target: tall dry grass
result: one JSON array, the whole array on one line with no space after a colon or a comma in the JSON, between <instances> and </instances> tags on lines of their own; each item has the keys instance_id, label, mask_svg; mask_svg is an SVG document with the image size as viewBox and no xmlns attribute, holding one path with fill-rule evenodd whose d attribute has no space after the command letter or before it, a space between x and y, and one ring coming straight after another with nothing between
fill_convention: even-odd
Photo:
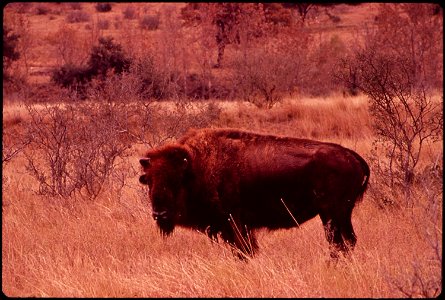
<instances>
[{"instance_id":1,"label":"tall dry grass","mask_svg":"<svg viewBox=\"0 0 445 300\"><path fill-rule=\"evenodd\" d=\"M309 221L297 229L271 231L261 230L258 234L260 254L246 263L234 258L229 247L221 243L215 244L202 234L180 228L168 239L161 238L152 219L146 191L138 183L138 177L129 181L119 195L109 188L92 202L73 198L63 199L39 196L33 193L38 184L25 172L25 158L19 155L3 166L2 199L2 290L7 296L22 297L279 297L414 297L437 296L441 291L442 229L442 195L432 196L418 187L419 204L412 209L381 209L375 205L368 192L354 211L352 221L359 241L350 260L340 260L336 265L329 262L328 246L319 217ZM244 103L221 104L222 112L215 126L228 126L281 134L334 141L356 150L365 157L369 154L373 137L365 99L361 98L290 100L269 110L262 110ZM26 113L10 113L3 116L18 116L23 120L10 123L4 119L4 126L26 126ZM140 152L134 151L131 161L137 169ZM432 151L436 153L443 149L436 145Z\"/></svg>"}]
</instances>

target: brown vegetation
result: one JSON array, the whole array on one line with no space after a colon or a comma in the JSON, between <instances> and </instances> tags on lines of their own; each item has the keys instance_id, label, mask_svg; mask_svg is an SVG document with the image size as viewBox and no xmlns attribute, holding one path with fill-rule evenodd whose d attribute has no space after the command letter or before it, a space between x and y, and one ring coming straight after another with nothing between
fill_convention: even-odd
<instances>
[{"instance_id":1,"label":"brown vegetation","mask_svg":"<svg viewBox=\"0 0 445 300\"><path fill-rule=\"evenodd\" d=\"M187 4L177 3L80 3L10 3L4 9L4 62L2 160L2 290L7 296L69 297L436 297L442 292L443 116L440 106L443 102L443 10L434 4L372 4L295 7L286 8L279 5L249 6L242 9L256 18L235 20L232 39L224 44L224 55L218 67L217 28L210 17L219 11L198 11L203 22L187 26L181 11ZM246 264L233 258L229 247L209 242L206 236L180 229L168 240L160 238L151 216L147 192L138 182L140 156L148 149L175 140L191 127L227 127L338 143L359 153L370 162L371 176L368 192L354 211L352 221L359 240L350 260L340 260L336 266L326 262L328 247L319 218L309 221L299 228L258 234L260 253ZM85 71L95 63L95 69L82 84L75 80L66 89L50 81L53 70ZM409 182L409 195L404 189L390 182ZM101 49L99 40L110 36L114 39ZM263 25L260 32L251 29L251 22ZM403 154L413 155L404 166ZM128 62L122 70L118 68L118 62Z\"/></svg>"}]
</instances>

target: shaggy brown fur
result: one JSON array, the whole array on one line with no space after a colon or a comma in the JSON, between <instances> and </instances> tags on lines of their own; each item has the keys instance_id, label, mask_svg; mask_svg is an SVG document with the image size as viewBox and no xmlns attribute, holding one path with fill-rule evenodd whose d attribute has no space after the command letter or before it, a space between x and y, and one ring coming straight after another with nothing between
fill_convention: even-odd
<instances>
[{"instance_id":1,"label":"shaggy brown fur","mask_svg":"<svg viewBox=\"0 0 445 300\"><path fill-rule=\"evenodd\" d=\"M351 216L355 203L361 199L366 189L370 174L368 164L355 152L336 144L295 138L274 136L229 129L203 129L191 131L176 143L149 151L140 161L145 174L140 177L140 182L149 185L149 194L152 204L154 218L163 234L168 235L173 232L175 224L204 231L214 240L220 233L223 240L235 246L244 255L253 255L258 248L253 230L260 228L274 229L296 227L319 214L324 226L326 237L332 248L332 256L337 256L337 250L346 252L354 247L356 239L351 222Z\"/></svg>"}]
</instances>

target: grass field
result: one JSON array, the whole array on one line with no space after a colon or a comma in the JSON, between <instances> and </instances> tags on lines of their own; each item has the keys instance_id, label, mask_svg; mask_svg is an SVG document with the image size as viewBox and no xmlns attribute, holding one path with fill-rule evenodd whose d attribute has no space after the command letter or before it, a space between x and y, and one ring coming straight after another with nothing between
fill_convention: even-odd
<instances>
[{"instance_id":1,"label":"grass field","mask_svg":"<svg viewBox=\"0 0 445 300\"><path fill-rule=\"evenodd\" d=\"M271 231L260 230L257 235L260 250L256 257L243 261L236 259L228 245L211 242L204 233L178 228L170 238L162 238L151 216L151 205L146 188L139 183L139 160L148 146L134 138L123 156L123 185L110 179L95 199L77 195L64 198L38 194L39 183L29 170L26 153L39 153L32 143L10 160L2 163L2 292L10 297L310 297L385 298L436 297L442 293L443 195L443 137L437 143L425 143L419 161L410 204L400 190L391 190L376 169L376 161L386 161L385 152L374 143L377 138L367 99L362 93L350 98L340 84L331 80L331 74L342 55L378 26L380 3L341 4L312 11L298 35L282 34L283 42L289 38L310 36L307 48L298 60L291 54L284 65L297 60L302 63L301 75L313 74L281 94L282 98L268 110L237 98L224 97L199 101L186 101L176 94L159 101L138 96L132 83L136 77L108 77L104 89L95 91L91 99L69 98L50 81L53 68L71 64L82 66L86 64L99 37L111 36L133 60L153 53L160 72L146 73L169 80L171 74L203 78L201 89L227 85L234 94L238 84L231 73L238 70L237 59L244 46L228 43L224 55L227 64L219 68L212 68L217 58L217 44L205 26L181 27L180 9L185 3L112 3L112 11L98 12L95 3L17 3L5 5L3 23L21 37L16 45L21 57L11 63L9 71L15 79L3 92L3 156L21 145L20 140L33 125L45 130L49 139L58 137L43 123L34 122L26 105L33 107L34 116L54 106L65 108L74 103L75 109L92 104L81 116L75 114L68 135L74 136L89 118L98 138L108 126L106 117L114 114L135 133L142 127L152 144L172 139L190 127L228 127L279 135L313 139L337 143L354 150L367 160L371 168L370 184L364 198L353 210L352 221L358 239L356 247L350 258L332 262L320 218L316 217L296 229ZM418 52L438 70L443 69L426 43ZM147 15L160 17L160 27L151 31L141 27ZM251 65L268 76L266 83L278 76L276 69L260 69L274 60ZM277 55L287 57L297 41ZM248 46L257 50L266 45L260 40ZM108 134L106 146L121 139ZM443 104L443 92L433 97ZM436 6L434 16L440 16L443 11ZM387 47L397 46L398 40L393 40ZM142 110L123 110L133 106ZM40 156L33 161L43 163ZM439 82L444 78L432 76ZM51 121L47 113L45 122Z\"/></svg>"},{"instance_id":2,"label":"grass field","mask_svg":"<svg viewBox=\"0 0 445 300\"><path fill-rule=\"evenodd\" d=\"M352 221L358 238L357 246L350 260L341 260L335 265L329 262L328 246L319 217L311 220L298 229L271 231L259 231L260 254L246 263L234 258L229 247L221 243L215 245L203 234L179 228L171 238L162 239L151 217L150 205L146 192L138 182L138 176L128 179L120 194L109 188L93 201L74 198L62 199L36 195L37 182L26 173L24 158L19 155L2 167L2 290L7 296L18 297L369 297L376 298L437 296L441 292L442 228L442 194L431 196L421 186L417 187L417 205L411 209L379 209L368 192L354 210ZM247 103L221 103L222 113L214 125L260 130L277 134L307 137L336 142L356 150L364 157L368 157L373 137L364 97L337 99L290 99L268 111L261 110ZM3 106L4 125L18 127L27 125L27 113L17 105ZM143 148L134 147L129 161L136 169ZM441 153L442 145L436 145L431 149L435 153ZM371 186L376 179L371 171Z\"/></svg>"}]
</instances>

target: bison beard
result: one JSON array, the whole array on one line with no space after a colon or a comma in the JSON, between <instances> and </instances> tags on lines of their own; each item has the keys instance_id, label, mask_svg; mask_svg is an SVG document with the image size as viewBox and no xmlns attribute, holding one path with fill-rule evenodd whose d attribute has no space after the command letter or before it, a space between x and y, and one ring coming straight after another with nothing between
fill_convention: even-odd
<instances>
[{"instance_id":1,"label":"bison beard","mask_svg":"<svg viewBox=\"0 0 445 300\"><path fill-rule=\"evenodd\" d=\"M162 234L166 237L172 233L176 225L204 231L212 239L217 240L218 234L225 241L239 250L237 254L241 257L254 255L258 248L254 234L255 230L261 228L275 229L296 227L319 214L324 227L326 238L330 245L332 257L338 257L338 251L345 253L353 249L357 239L350 219L356 202L362 198L367 186L370 174L369 166L357 153L340 145L309 140L260 134L230 129L202 129L191 131L176 143L148 151L140 160L144 173L139 179L141 183L149 186L149 196L152 204L153 216Z\"/></svg>"}]
</instances>

